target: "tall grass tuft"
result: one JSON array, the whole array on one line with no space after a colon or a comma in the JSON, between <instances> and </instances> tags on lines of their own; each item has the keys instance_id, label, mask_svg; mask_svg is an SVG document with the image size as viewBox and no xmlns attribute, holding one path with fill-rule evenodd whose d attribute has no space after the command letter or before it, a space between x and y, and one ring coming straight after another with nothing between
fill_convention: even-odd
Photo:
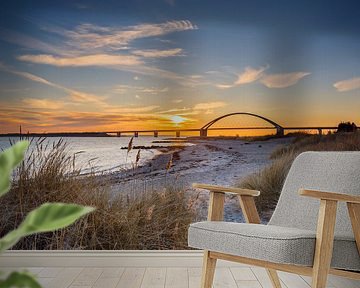
<instances>
[{"instance_id":1,"label":"tall grass tuft","mask_svg":"<svg viewBox=\"0 0 360 288\"><path fill-rule=\"evenodd\" d=\"M270 157L272 161L268 166L242 179L236 186L249 189L261 190L261 195L256 198L256 204L262 218L266 221L270 218L273 210L276 206L279 197L286 177L293 161L300 153L307 151L360 151L360 132L355 133L338 133L326 135L300 135L294 139L290 145L287 145L273 151Z\"/></svg>"},{"instance_id":2,"label":"tall grass tuft","mask_svg":"<svg viewBox=\"0 0 360 288\"><path fill-rule=\"evenodd\" d=\"M54 232L26 237L17 244L14 249L144 249L184 249L187 245L187 228L194 218L194 211L189 205L189 200L185 195L185 190L180 186L175 184L160 191L153 191L146 194L142 191L135 191L133 198L121 191L115 193L111 192L107 175L96 175L92 172L81 176L81 170L74 169L74 156L69 155L66 143L62 140L52 143L44 138L32 141L33 149L26 155L25 160L15 173L12 189L7 195L0 199L1 210L0 215L0 236L17 227L27 213L34 208L46 202L58 202L73 203L96 207L96 211L67 228Z\"/></svg>"}]
</instances>

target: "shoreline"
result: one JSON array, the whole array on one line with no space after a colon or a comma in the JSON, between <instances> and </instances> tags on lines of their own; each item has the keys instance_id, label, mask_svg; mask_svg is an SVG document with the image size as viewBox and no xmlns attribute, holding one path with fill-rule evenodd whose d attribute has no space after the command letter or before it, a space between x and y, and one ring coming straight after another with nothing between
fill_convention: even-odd
<instances>
[{"instance_id":1,"label":"shoreline","mask_svg":"<svg viewBox=\"0 0 360 288\"><path fill-rule=\"evenodd\" d=\"M265 140L251 141L246 141L242 139L186 139L188 143L195 144L172 148L171 146L157 149L160 153L142 165L125 171L115 172L108 174L111 193L123 193L135 198L138 191L145 193L152 190L161 190L168 186L179 186L186 190L189 195L197 195L197 212L201 218L205 218L207 209L208 193L205 191L196 190L191 187L191 183L198 182L209 184L228 186L232 186L244 177L259 170L270 163L269 157L273 150L280 146L291 142L292 138L289 137L285 138L273 138ZM228 221L241 221L242 217L237 198L230 195L226 197L225 210L225 219ZM168 171L166 168L171 158L172 166Z\"/></svg>"}]
</instances>

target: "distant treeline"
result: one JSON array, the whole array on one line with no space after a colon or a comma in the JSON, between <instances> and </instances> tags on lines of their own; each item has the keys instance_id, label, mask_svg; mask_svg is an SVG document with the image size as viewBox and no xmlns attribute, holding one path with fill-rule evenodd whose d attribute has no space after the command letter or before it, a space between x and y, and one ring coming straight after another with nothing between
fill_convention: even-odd
<instances>
[{"instance_id":1,"label":"distant treeline","mask_svg":"<svg viewBox=\"0 0 360 288\"><path fill-rule=\"evenodd\" d=\"M348 122L342 122L340 123L339 123L337 132L356 132L358 128L356 124L353 121L352 123Z\"/></svg>"}]
</instances>

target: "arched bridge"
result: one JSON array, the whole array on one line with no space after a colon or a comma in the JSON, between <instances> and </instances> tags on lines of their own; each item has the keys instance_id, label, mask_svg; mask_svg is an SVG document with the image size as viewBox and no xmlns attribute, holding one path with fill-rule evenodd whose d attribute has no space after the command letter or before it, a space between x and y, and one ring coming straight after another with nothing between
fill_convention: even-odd
<instances>
[{"instance_id":1,"label":"arched bridge","mask_svg":"<svg viewBox=\"0 0 360 288\"><path fill-rule=\"evenodd\" d=\"M273 125L276 130L276 135L279 136L283 136L284 134L284 128L279 124L265 117L253 113L245 112L237 112L233 113L230 113L219 117L209 122L203 126L200 130L200 136L205 137L207 136L208 129L214 124L220 120L231 116L238 115L245 115L250 116L261 119ZM264 129L264 127L259 127L258 129ZM253 129L257 129L257 126L256 128L251 128Z\"/></svg>"},{"instance_id":2,"label":"arched bridge","mask_svg":"<svg viewBox=\"0 0 360 288\"><path fill-rule=\"evenodd\" d=\"M317 130L320 135L323 130L336 130L338 127L284 127L272 120L260 115L248 112L236 112L234 113L230 113L216 118L206 124L202 128L183 129L179 128L169 129L162 129L140 130L135 130L109 131L104 133L115 134L119 137L125 134L132 134L136 137L138 137L140 133L153 133L154 137L158 137L160 133L175 133L176 137L180 137L181 132L199 132L201 137L207 137L208 133L208 130L237 130L272 129L276 129L276 136L283 136L285 130L299 131L300 130ZM225 118L230 117L236 115L244 115L252 117L263 120L271 125L271 127L245 127L236 125L236 127L212 127L215 123Z\"/></svg>"}]
</instances>

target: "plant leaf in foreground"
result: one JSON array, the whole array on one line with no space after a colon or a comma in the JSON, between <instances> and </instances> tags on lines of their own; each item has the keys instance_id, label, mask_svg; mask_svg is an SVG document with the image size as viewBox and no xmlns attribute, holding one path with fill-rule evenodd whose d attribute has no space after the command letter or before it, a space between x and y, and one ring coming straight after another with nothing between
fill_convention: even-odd
<instances>
[{"instance_id":1,"label":"plant leaf in foreground","mask_svg":"<svg viewBox=\"0 0 360 288\"><path fill-rule=\"evenodd\" d=\"M23 237L31 234L52 231L63 228L72 224L81 217L93 211L94 207L82 206L74 204L54 203L46 203L29 213L17 229L12 231L0 239L0 251L11 248L14 245Z\"/></svg>"},{"instance_id":2,"label":"plant leaf in foreground","mask_svg":"<svg viewBox=\"0 0 360 288\"><path fill-rule=\"evenodd\" d=\"M21 288L25 287L30 288L41 288L40 284L36 281L32 275L26 272L13 272L4 280L0 280L0 288L18 287Z\"/></svg>"},{"instance_id":3,"label":"plant leaf in foreground","mask_svg":"<svg viewBox=\"0 0 360 288\"><path fill-rule=\"evenodd\" d=\"M11 178L11 174L13 170L23 159L25 153L29 145L29 141L20 141L11 147L7 149L0 154L0 197L5 194L10 190Z\"/></svg>"}]
</instances>

